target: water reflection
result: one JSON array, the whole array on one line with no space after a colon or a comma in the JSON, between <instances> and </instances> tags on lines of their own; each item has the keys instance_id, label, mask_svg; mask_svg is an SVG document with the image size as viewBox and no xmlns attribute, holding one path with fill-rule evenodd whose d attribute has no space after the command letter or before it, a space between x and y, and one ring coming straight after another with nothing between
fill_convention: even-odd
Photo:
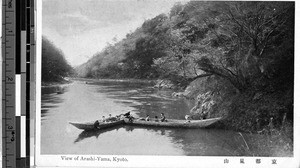
<instances>
[{"instance_id":1,"label":"water reflection","mask_svg":"<svg viewBox=\"0 0 300 168\"><path fill-rule=\"evenodd\" d=\"M50 109L53 109L59 107L60 104L63 103L63 100L60 94L62 94L62 91L67 91L67 89L66 87L62 87L64 88L57 86L53 86L55 87L44 87L41 89L42 93L41 110L41 115L42 121L44 121L48 115ZM56 93L59 91L61 91L60 93Z\"/></svg>"},{"instance_id":2,"label":"water reflection","mask_svg":"<svg viewBox=\"0 0 300 168\"><path fill-rule=\"evenodd\" d=\"M116 127L107 128L99 130L98 130L82 131L75 140L74 143L77 143L87 138L96 137L97 140L99 136L99 135L104 133L107 132L114 130L115 130L119 131L117 130L123 126L114 126Z\"/></svg>"},{"instance_id":3,"label":"water reflection","mask_svg":"<svg viewBox=\"0 0 300 168\"><path fill-rule=\"evenodd\" d=\"M128 133L132 133L134 134L138 131L144 130L145 131L155 133L156 136L164 136L168 137L173 144L177 144L177 146L181 146L182 150L184 151L185 155L194 156L204 155L209 156L234 156L241 155L241 151L238 150L241 142L237 133L228 131L212 129L189 129L167 128L162 128L148 127L146 126L140 127L125 125L109 128L102 130L86 131L82 131L73 143L77 143L86 139L94 137L98 140L99 135L108 132L115 130L116 132L120 129L124 130ZM140 141L136 143L141 143Z\"/></svg>"},{"instance_id":4,"label":"water reflection","mask_svg":"<svg viewBox=\"0 0 300 168\"><path fill-rule=\"evenodd\" d=\"M174 91L170 90L161 90L154 88L150 85L146 83L138 83L124 82L120 83L116 82L103 82L100 81L98 82L91 83L91 85L101 85L101 88L98 89L97 92L107 94L108 97L115 99L115 102L130 105L128 106L134 107L134 111L138 117L145 117L147 114L153 117L157 115L157 116L162 112L167 114L167 118L178 119L184 119L184 116L189 113L189 112L192 107L194 102L189 101L182 98L175 98L171 96Z\"/></svg>"}]
</instances>

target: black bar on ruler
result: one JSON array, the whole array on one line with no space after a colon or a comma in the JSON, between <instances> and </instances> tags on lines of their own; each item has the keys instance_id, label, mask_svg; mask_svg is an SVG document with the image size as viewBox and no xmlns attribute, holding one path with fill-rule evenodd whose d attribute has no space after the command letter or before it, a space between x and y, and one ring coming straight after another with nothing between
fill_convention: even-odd
<instances>
[{"instance_id":1,"label":"black bar on ruler","mask_svg":"<svg viewBox=\"0 0 300 168\"><path fill-rule=\"evenodd\" d=\"M26 42L29 44L30 44L30 25L31 27L30 22L30 15L31 9L29 8L25 9L27 10L27 14L26 17L27 15L26 20L26 27L27 33L26 31L27 37L26 41L27 40ZM28 1L27 2L28 4Z\"/></svg>"},{"instance_id":2,"label":"black bar on ruler","mask_svg":"<svg viewBox=\"0 0 300 168\"><path fill-rule=\"evenodd\" d=\"M16 116L16 133L17 131L16 138L16 158L20 158L21 153L20 148L21 150L20 143L21 138L20 135L21 135L20 132L21 128L20 127L21 118L20 116Z\"/></svg>"},{"instance_id":3,"label":"black bar on ruler","mask_svg":"<svg viewBox=\"0 0 300 168\"><path fill-rule=\"evenodd\" d=\"M26 168L25 165L26 165L26 161L25 158L17 158L17 165L16 163L17 168Z\"/></svg>"},{"instance_id":4,"label":"black bar on ruler","mask_svg":"<svg viewBox=\"0 0 300 168\"><path fill-rule=\"evenodd\" d=\"M27 1L21 0L21 30L26 30L26 3L25 2Z\"/></svg>"},{"instance_id":5,"label":"black bar on ruler","mask_svg":"<svg viewBox=\"0 0 300 168\"><path fill-rule=\"evenodd\" d=\"M26 63L26 73L27 71L26 76L26 81L27 81L26 85L30 85L30 63ZM29 87L28 90L26 87L26 94L29 95L30 93ZM28 100L30 99L27 99L27 96L26 99Z\"/></svg>"},{"instance_id":6,"label":"black bar on ruler","mask_svg":"<svg viewBox=\"0 0 300 168\"><path fill-rule=\"evenodd\" d=\"M16 34L15 41L16 51L15 66L15 70L16 72L14 73L19 74L21 73L21 63L20 65L21 57L20 59L21 55L20 50L21 50L21 46L20 42L21 38L20 36L21 30L21 24L20 26L21 18L20 20L21 12L21 6L20 1L16 1L16 32L15 30Z\"/></svg>"},{"instance_id":7,"label":"black bar on ruler","mask_svg":"<svg viewBox=\"0 0 300 168\"><path fill-rule=\"evenodd\" d=\"M26 62L30 62L30 47L31 49L30 40L30 34L28 35L29 30L28 32L27 30L27 43L28 43L30 44L26 46ZM29 43L28 41L29 39ZM28 72L27 70L26 72Z\"/></svg>"},{"instance_id":8,"label":"black bar on ruler","mask_svg":"<svg viewBox=\"0 0 300 168\"><path fill-rule=\"evenodd\" d=\"M31 101L30 100L30 92L29 88L30 90L30 86L29 82L26 82L26 115L27 117L27 112L29 111L27 111L30 107L27 106L27 102Z\"/></svg>"},{"instance_id":9,"label":"black bar on ruler","mask_svg":"<svg viewBox=\"0 0 300 168\"><path fill-rule=\"evenodd\" d=\"M27 7L31 7L30 1L32 0L27 0L27 4L26 2L27 6ZM28 16L29 16L29 15L28 14Z\"/></svg>"}]
</instances>

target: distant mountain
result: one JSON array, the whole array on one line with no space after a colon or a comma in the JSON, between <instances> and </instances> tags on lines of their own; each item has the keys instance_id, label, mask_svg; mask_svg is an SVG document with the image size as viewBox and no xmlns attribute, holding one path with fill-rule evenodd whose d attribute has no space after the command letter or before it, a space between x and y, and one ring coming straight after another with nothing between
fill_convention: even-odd
<instances>
[{"instance_id":1,"label":"distant mountain","mask_svg":"<svg viewBox=\"0 0 300 168\"><path fill-rule=\"evenodd\" d=\"M122 62L126 57L126 52L130 50L134 50L135 48L135 41L139 38L145 36L143 32L142 32L140 28L137 28L133 33L127 34L127 37L113 45L109 45L105 47L102 51L95 54L87 62L75 67L75 71L76 71L79 77L84 77L99 78L105 76L104 72L109 66L118 65L122 64ZM102 75L101 73L102 70Z\"/></svg>"}]
</instances>

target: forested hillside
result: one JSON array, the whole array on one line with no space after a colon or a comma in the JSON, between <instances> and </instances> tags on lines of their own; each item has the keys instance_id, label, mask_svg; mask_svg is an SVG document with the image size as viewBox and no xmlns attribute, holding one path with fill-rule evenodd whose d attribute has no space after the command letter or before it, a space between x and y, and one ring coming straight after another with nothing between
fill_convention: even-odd
<instances>
[{"instance_id":1,"label":"forested hillside","mask_svg":"<svg viewBox=\"0 0 300 168\"><path fill-rule=\"evenodd\" d=\"M102 78L168 79L183 87L189 86L185 95L190 98L194 98L201 93L209 93L214 101L212 108L214 112L212 115L221 114L227 117L227 125L238 130L262 130L271 124L278 128L285 124L287 119L292 126L293 112L294 59L294 31L295 11L294 2L252 2L248 1L240 2L212 2L192 1L183 5L179 3L172 7L168 15L162 14L144 22L135 32L128 34L126 38L115 44L108 46L102 51L96 54L86 63L76 69L81 77Z\"/></svg>"},{"instance_id":2,"label":"forested hillside","mask_svg":"<svg viewBox=\"0 0 300 168\"><path fill-rule=\"evenodd\" d=\"M214 74L226 79L235 87L242 92L258 81L252 79L269 79L276 76L280 76L281 68L291 68L284 70L288 76L282 75L286 78L291 77L293 71L292 67L284 65L293 63L294 31L294 3L278 2L274 3L268 2L190 2L185 5L177 4L172 8L169 15L162 14L150 20L145 21L142 26L122 40L114 45L109 45L102 51L96 54L86 63L77 68L81 77L108 78L155 78L162 77L167 78L172 76L187 78L194 78L204 73Z\"/></svg>"},{"instance_id":3,"label":"forested hillside","mask_svg":"<svg viewBox=\"0 0 300 168\"><path fill-rule=\"evenodd\" d=\"M56 47L52 42L45 37L43 35L42 40L42 82L61 82L65 80L63 78L68 76L72 74L73 72L73 68L69 65L64 56L61 50Z\"/></svg>"},{"instance_id":4,"label":"forested hillside","mask_svg":"<svg viewBox=\"0 0 300 168\"><path fill-rule=\"evenodd\" d=\"M126 38L117 43L113 45L109 44L101 51L100 51L92 56L92 58L85 63L77 67L76 66L76 71L79 76L79 77L100 78L119 78L124 77L124 78L128 77L125 73L119 72L118 68L122 65L122 61L126 58L126 54L127 52L135 49L135 44L136 40L145 36L141 29L137 29L134 33L127 34Z\"/></svg>"}]
</instances>

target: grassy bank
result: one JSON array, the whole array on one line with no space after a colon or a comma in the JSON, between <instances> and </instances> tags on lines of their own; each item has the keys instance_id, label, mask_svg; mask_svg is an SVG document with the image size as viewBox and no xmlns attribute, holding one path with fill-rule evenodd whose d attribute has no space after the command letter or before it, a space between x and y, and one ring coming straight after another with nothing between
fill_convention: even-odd
<instances>
[{"instance_id":1,"label":"grassy bank","mask_svg":"<svg viewBox=\"0 0 300 168\"><path fill-rule=\"evenodd\" d=\"M194 101L196 106L197 103L203 105L213 102L210 108L208 109L203 108L202 111L198 109L192 112L192 114L204 112L209 114L209 118L216 117L223 117L223 120L214 126L215 128L233 130L241 133L245 145L238 147L239 153L244 153L245 155L258 156L293 156L293 87L286 87L287 89L277 89L272 90L268 88L264 90L250 89L242 93L238 91L224 80L215 76L209 76L211 77L200 78L190 83L186 88L183 94L186 98ZM258 136L264 138L255 138Z\"/></svg>"}]
</instances>

